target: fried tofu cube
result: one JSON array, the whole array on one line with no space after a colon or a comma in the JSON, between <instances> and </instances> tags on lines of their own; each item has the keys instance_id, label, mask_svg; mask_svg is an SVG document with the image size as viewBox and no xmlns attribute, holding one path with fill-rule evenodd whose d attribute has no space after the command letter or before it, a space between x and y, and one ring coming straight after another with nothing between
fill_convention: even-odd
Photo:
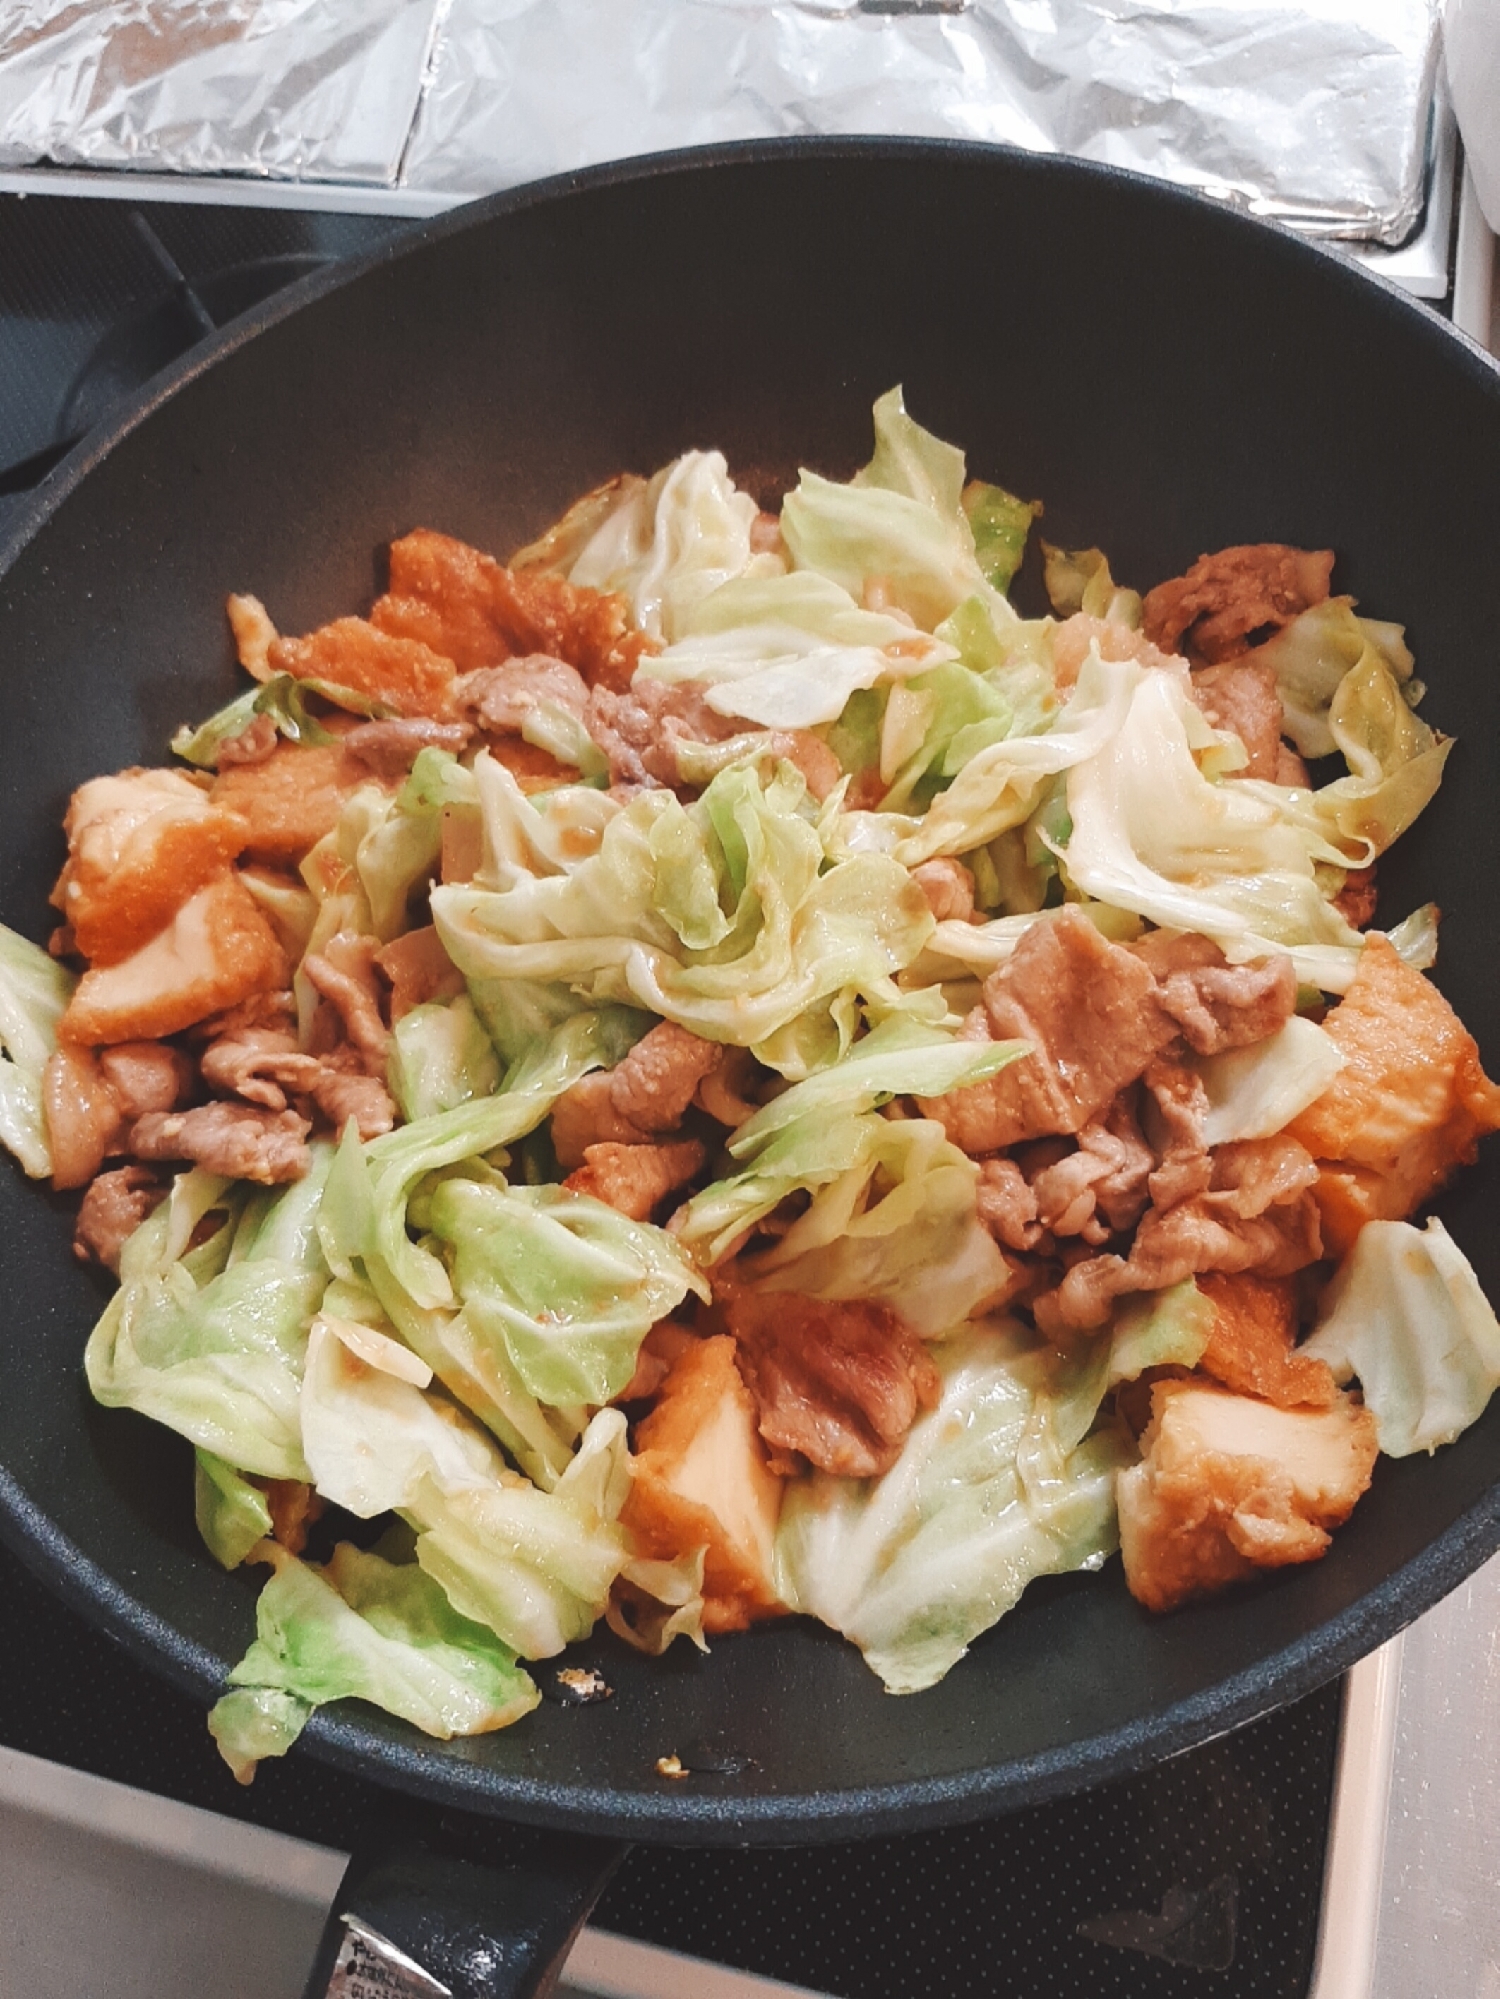
<instances>
[{"instance_id":1,"label":"fried tofu cube","mask_svg":"<svg viewBox=\"0 0 1500 1999\"><path fill-rule=\"evenodd\" d=\"M1227 1388L1287 1407L1302 1405L1327 1406L1336 1400L1337 1390L1331 1371L1322 1359L1297 1351L1296 1279L1288 1276L1268 1278L1252 1272L1199 1274L1196 1287L1216 1308L1208 1345L1197 1365Z\"/></svg>"},{"instance_id":2,"label":"fried tofu cube","mask_svg":"<svg viewBox=\"0 0 1500 1999\"><path fill-rule=\"evenodd\" d=\"M670 1368L655 1407L638 1427L632 1489L622 1516L645 1555L668 1561L705 1546L704 1629L710 1632L742 1629L755 1620L783 1613L773 1581L774 1541L782 1494L781 1481L768 1469L767 1454L758 1432L756 1406L739 1375L733 1338L723 1335L693 1343Z\"/></svg>"},{"instance_id":3,"label":"fried tofu cube","mask_svg":"<svg viewBox=\"0 0 1500 1999\"><path fill-rule=\"evenodd\" d=\"M1374 1419L1358 1400L1344 1393L1326 1408L1280 1408L1197 1380L1181 1379L1154 1383L1151 1421L1141 1440L1142 1462L1119 1475L1117 1490L1122 1553L1129 1590L1144 1606L1161 1612L1250 1576L1258 1569L1315 1560L1328 1549L1331 1529L1345 1520L1368 1485L1378 1449Z\"/></svg>"},{"instance_id":4,"label":"fried tofu cube","mask_svg":"<svg viewBox=\"0 0 1500 1999\"><path fill-rule=\"evenodd\" d=\"M64 823L69 842L69 859L52 898L73 930L79 952L92 963L107 965L123 961L162 929L195 892L223 871L246 844L246 825L181 771L135 768L84 783L73 795Z\"/></svg>"},{"instance_id":5,"label":"fried tofu cube","mask_svg":"<svg viewBox=\"0 0 1500 1999\"><path fill-rule=\"evenodd\" d=\"M447 719L452 715L455 663L418 639L394 635L359 617L342 617L301 638L276 638L269 647L268 662L273 673L288 673L298 679L317 679L353 690L386 704L400 715Z\"/></svg>"},{"instance_id":6,"label":"fried tofu cube","mask_svg":"<svg viewBox=\"0 0 1500 1999\"><path fill-rule=\"evenodd\" d=\"M211 794L214 805L237 816L246 829L245 848L250 859L274 865L299 862L313 845L335 827L345 802L360 785L375 782L370 769L339 743L312 745L283 742L267 760L251 765L231 766L218 775Z\"/></svg>"},{"instance_id":7,"label":"fried tofu cube","mask_svg":"<svg viewBox=\"0 0 1500 1999\"><path fill-rule=\"evenodd\" d=\"M1366 1220L1405 1218L1440 1187L1457 1167L1473 1160L1480 1135L1500 1127L1500 1089L1485 1076L1474 1040L1435 985L1405 964L1387 940L1377 936L1366 941L1350 991L1325 1019L1323 1028L1345 1057L1345 1064L1328 1089L1287 1128L1324 1167L1317 1191L1325 1243L1332 1254L1344 1255Z\"/></svg>"},{"instance_id":8,"label":"fried tofu cube","mask_svg":"<svg viewBox=\"0 0 1500 1999\"><path fill-rule=\"evenodd\" d=\"M234 873L227 870L185 902L166 926L132 955L113 965L92 967L82 976L59 1025L59 1039L85 1046L160 1039L268 989L284 986L290 973L286 957L267 918Z\"/></svg>"}]
</instances>

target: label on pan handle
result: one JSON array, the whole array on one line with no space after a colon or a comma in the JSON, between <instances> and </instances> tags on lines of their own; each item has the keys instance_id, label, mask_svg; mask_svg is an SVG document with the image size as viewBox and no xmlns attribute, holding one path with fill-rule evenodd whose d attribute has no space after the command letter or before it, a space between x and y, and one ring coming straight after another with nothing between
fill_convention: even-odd
<instances>
[{"instance_id":1,"label":"label on pan handle","mask_svg":"<svg viewBox=\"0 0 1500 1999\"><path fill-rule=\"evenodd\" d=\"M342 1915L345 1933L326 1991L326 1999L452 1999L452 1992L395 1945L352 1914Z\"/></svg>"}]
</instances>

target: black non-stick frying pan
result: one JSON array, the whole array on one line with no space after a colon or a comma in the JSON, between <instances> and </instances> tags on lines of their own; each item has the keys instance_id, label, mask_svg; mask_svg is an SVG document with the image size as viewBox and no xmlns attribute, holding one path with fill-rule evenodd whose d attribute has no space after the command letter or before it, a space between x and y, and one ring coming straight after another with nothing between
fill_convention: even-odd
<instances>
[{"instance_id":1,"label":"black non-stick frying pan","mask_svg":"<svg viewBox=\"0 0 1500 1999\"><path fill-rule=\"evenodd\" d=\"M804 462L843 477L868 455L871 400L897 380L921 422L966 446L973 470L1045 501L1048 539L1107 549L1117 577L1146 586L1221 544L1270 539L1337 550L1336 585L1410 630L1433 721L1460 737L1440 799L1382 869L1382 921L1435 896L1445 911L1439 979L1495 1066L1500 1060L1500 830L1494 758L1500 679L1494 552L1500 524L1500 370L1431 315L1332 256L1157 184L1073 163L948 144L837 141L748 147L608 169L504 197L431 225L347 275L295 287L170 374L106 436L77 450L47 482L0 556L0 917L41 937L68 791L89 774L162 757L172 726L213 709L235 683L222 599L251 589L292 632L364 605L378 588L381 544L422 523L504 554L617 469L649 471L688 446L722 446L740 481L774 502ZM1387 1462L1326 1560L1162 1619L1130 1600L1118 1569L1039 1584L935 1691L895 1700L831 1632L797 1621L652 1663L603 1640L585 1649L617 1691L607 1704L543 1707L512 1731L444 1746L364 1707L320 1712L306 1734L310 1752L406 1793L575 1835L537 1865L573 1855L572 1916L609 1841L796 1842L913 1830L1043 1799L1179 1751L1315 1686L1426 1609L1500 1544L1500 1408L1436 1457ZM251 1633L256 1577L221 1575L195 1542L187 1448L161 1429L88 1403L79 1358L105 1289L69 1256L70 1205L7 1173L0 1182L6 1318L0 1361L0 1534L77 1607L207 1703ZM345 1896L423 1947L456 1993L529 1990L486 1889L448 1939L415 1874L388 1872ZM1492 1296L1500 1296L1494 1163L1481 1162L1441 1206ZM567 1929L538 1873L518 1896L543 1956ZM655 1772L675 1752L694 1772L675 1782Z\"/></svg>"}]
</instances>

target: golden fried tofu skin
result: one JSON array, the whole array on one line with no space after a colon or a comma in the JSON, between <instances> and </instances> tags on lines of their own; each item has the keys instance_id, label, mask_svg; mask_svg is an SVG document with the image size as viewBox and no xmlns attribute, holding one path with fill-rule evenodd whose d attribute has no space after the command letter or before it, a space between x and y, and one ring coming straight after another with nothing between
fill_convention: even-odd
<instances>
[{"instance_id":1,"label":"golden fried tofu skin","mask_svg":"<svg viewBox=\"0 0 1500 1999\"><path fill-rule=\"evenodd\" d=\"M1327 1090L1287 1128L1322 1166L1316 1191L1326 1249L1343 1256L1366 1221L1405 1218L1443 1185L1457 1167L1473 1161L1479 1136L1500 1127L1500 1089L1484 1075L1476 1044L1436 986L1402 960L1386 939L1375 935L1366 942L1349 993L1328 1013L1323 1026L1346 1060Z\"/></svg>"},{"instance_id":2,"label":"golden fried tofu skin","mask_svg":"<svg viewBox=\"0 0 1500 1999\"><path fill-rule=\"evenodd\" d=\"M92 963L113 964L125 959L162 929L197 890L225 870L246 844L247 828L243 821L180 770L135 768L87 782L74 793L64 822L70 856L52 897L73 931L78 951Z\"/></svg>"},{"instance_id":3,"label":"golden fried tofu skin","mask_svg":"<svg viewBox=\"0 0 1500 1999\"><path fill-rule=\"evenodd\" d=\"M638 1427L632 1489L622 1515L643 1553L668 1562L703 1545L707 1550L704 1579L704 1629L710 1633L742 1629L757 1620L783 1613L773 1582L773 1548L782 1495L781 1481L771 1472L758 1431L756 1406L738 1371L733 1337L721 1335L688 1346L665 1379L655 1408Z\"/></svg>"},{"instance_id":4,"label":"golden fried tofu skin","mask_svg":"<svg viewBox=\"0 0 1500 1999\"><path fill-rule=\"evenodd\" d=\"M1129 1590L1147 1609L1165 1611L1253 1574L1256 1569L1310 1561L1325 1553L1332 1529L1344 1521L1369 1483L1378 1448L1373 1418L1357 1399L1343 1394L1325 1408L1281 1408L1201 1381L1187 1379L1158 1381L1152 1388L1152 1419L1142 1438L1142 1461L1119 1476L1117 1491L1122 1553Z\"/></svg>"},{"instance_id":5,"label":"golden fried tofu skin","mask_svg":"<svg viewBox=\"0 0 1500 1999\"><path fill-rule=\"evenodd\" d=\"M287 959L266 916L235 874L227 871L192 896L150 941L118 963L90 967L80 980L59 1026L60 1039L87 1046L160 1039L235 1005L258 992L286 984L289 974Z\"/></svg>"},{"instance_id":6,"label":"golden fried tofu skin","mask_svg":"<svg viewBox=\"0 0 1500 1999\"><path fill-rule=\"evenodd\" d=\"M263 762L228 767L218 775L211 794L213 805L243 823L245 847L250 858L273 865L297 864L314 844L332 830L348 797L361 785L376 781L370 768L340 742L312 746L283 741Z\"/></svg>"}]
</instances>

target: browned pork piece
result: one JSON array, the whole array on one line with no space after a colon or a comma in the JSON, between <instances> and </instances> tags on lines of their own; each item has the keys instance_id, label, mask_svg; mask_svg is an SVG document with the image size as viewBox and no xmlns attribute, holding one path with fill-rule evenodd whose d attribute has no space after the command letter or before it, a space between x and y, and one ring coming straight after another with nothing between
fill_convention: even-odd
<instances>
[{"instance_id":1,"label":"browned pork piece","mask_svg":"<svg viewBox=\"0 0 1500 1999\"><path fill-rule=\"evenodd\" d=\"M118 1275L120 1254L126 1240L166 1196L167 1186L163 1178L146 1166L134 1164L97 1175L86 1188L75 1225L74 1254L82 1261L93 1260Z\"/></svg>"},{"instance_id":2,"label":"browned pork piece","mask_svg":"<svg viewBox=\"0 0 1500 1999\"><path fill-rule=\"evenodd\" d=\"M586 720L589 732L608 760L612 791L685 787L678 754L682 745L726 742L735 737L754 736L767 757L786 760L798 769L813 796L822 801L842 779L844 773L834 752L812 731L803 729L766 731L741 718L722 715L708 705L702 685L641 678L625 691L599 684L591 692Z\"/></svg>"},{"instance_id":3,"label":"browned pork piece","mask_svg":"<svg viewBox=\"0 0 1500 1999\"><path fill-rule=\"evenodd\" d=\"M624 1146L649 1144L655 1135L677 1129L703 1079L718 1067L724 1056L723 1048L665 1020L649 1031L613 1070L588 1075L561 1096L552 1113L552 1141L559 1163L568 1171L583 1165L588 1147L604 1144Z\"/></svg>"},{"instance_id":4,"label":"browned pork piece","mask_svg":"<svg viewBox=\"0 0 1500 1999\"><path fill-rule=\"evenodd\" d=\"M1232 775L1288 785L1307 786L1310 777L1300 757L1282 739L1284 712L1274 666L1251 653L1215 666L1200 668L1191 674L1191 696L1213 726L1238 736L1248 755L1248 764Z\"/></svg>"},{"instance_id":5,"label":"browned pork piece","mask_svg":"<svg viewBox=\"0 0 1500 1999\"><path fill-rule=\"evenodd\" d=\"M1251 1575L1258 1569L1314 1560L1327 1549L1331 1529L1343 1523L1368 1485L1378 1449L1373 1418L1355 1398L1342 1393L1323 1408L1282 1408L1197 1380L1168 1380L1152 1386L1152 1419L1141 1439L1142 1460L1117 1480L1121 1543L1128 1587L1147 1608L1162 1611Z\"/></svg>"},{"instance_id":6,"label":"browned pork piece","mask_svg":"<svg viewBox=\"0 0 1500 1999\"><path fill-rule=\"evenodd\" d=\"M1032 1138L1077 1132L1106 1109L1121 1089L1140 1076L1155 1053L1178 1035L1178 1024L1158 1003L1154 973L1137 955L1104 939L1083 913L1072 905L1041 919L1024 934L1012 958L985 981L982 1006L964 1029L984 1039L1026 1041L1033 1049L988 1080L938 1098L921 1100L923 1113L942 1122L955 1143L972 1155L995 1152Z\"/></svg>"},{"instance_id":7,"label":"browned pork piece","mask_svg":"<svg viewBox=\"0 0 1500 1999\"><path fill-rule=\"evenodd\" d=\"M1246 651L1253 636L1280 629L1303 611L1327 598L1334 556L1332 551L1306 551L1279 544L1233 546L1199 558L1184 575L1161 583L1144 598L1142 626L1147 637L1167 652L1184 652L1208 664L1216 664Z\"/></svg>"},{"instance_id":8,"label":"browned pork piece","mask_svg":"<svg viewBox=\"0 0 1500 1999\"><path fill-rule=\"evenodd\" d=\"M489 734L519 732L528 715L544 701L583 719L589 707L589 687L575 667L545 654L529 654L463 674L455 686L455 700L460 712L470 715Z\"/></svg>"},{"instance_id":9,"label":"browned pork piece","mask_svg":"<svg viewBox=\"0 0 1500 1999\"><path fill-rule=\"evenodd\" d=\"M975 884L973 875L962 862L950 857L940 857L919 864L911 871L913 879L921 889L936 921L971 920L975 909Z\"/></svg>"},{"instance_id":10,"label":"browned pork piece","mask_svg":"<svg viewBox=\"0 0 1500 1999\"><path fill-rule=\"evenodd\" d=\"M757 1432L755 1404L737 1369L734 1339L723 1335L688 1342L662 1384L656 1406L636 1429L631 1488L621 1519L645 1555L670 1561L704 1547L704 1629L710 1633L742 1629L758 1619L784 1614L774 1583L774 1542L783 1489Z\"/></svg>"},{"instance_id":11,"label":"browned pork piece","mask_svg":"<svg viewBox=\"0 0 1500 1999\"><path fill-rule=\"evenodd\" d=\"M311 1165L311 1155L305 1142L311 1123L290 1110L279 1113L242 1104L217 1102L186 1111L150 1114L138 1120L130 1133L129 1148L140 1161L192 1162L217 1175L272 1185L304 1177Z\"/></svg>"},{"instance_id":12,"label":"browned pork piece","mask_svg":"<svg viewBox=\"0 0 1500 1999\"><path fill-rule=\"evenodd\" d=\"M634 1220L647 1221L668 1195L685 1186L700 1171L706 1160L705 1147L695 1139L665 1144L594 1143L585 1148L583 1165L568 1176L562 1184L571 1192L587 1194Z\"/></svg>"},{"instance_id":13,"label":"browned pork piece","mask_svg":"<svg viewBox=\"0 0 1500 1999\"><path fill-rule=\"evenodd\" d=\"M820 1470L851 1477L876 1477L891 1467L919 1411L936 1403L940 1380L924 1345L886 1307L867 1301L825 1301L787 1293L734 1290L720 1297L726 1322L738 1342L740 1369L756 1401L761 1436L778 1451L796 1453Z\"/></svg>"}]
</instances>

